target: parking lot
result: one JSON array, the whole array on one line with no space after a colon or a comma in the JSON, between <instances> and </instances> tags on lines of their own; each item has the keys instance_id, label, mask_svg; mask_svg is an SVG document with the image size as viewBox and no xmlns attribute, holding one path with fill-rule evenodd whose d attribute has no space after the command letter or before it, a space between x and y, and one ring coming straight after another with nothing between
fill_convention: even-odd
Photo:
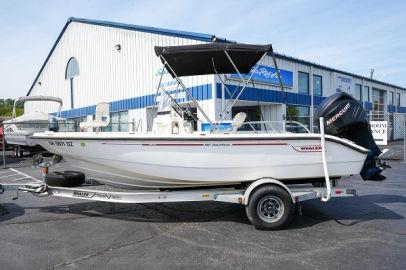
<instances>
[{"instance_id":1,"label":"parking lot","mask_svg":"<svg viewBox=\"0 0 406 270\"><path fill-rule=\"evenodd\" d=\"M315 200L302 203L302 216L296 215L292 225L284 231L258 231L248 222L243 206L223 203L180 203L132 205L92 202L52 197L42 198L20 192L18 200L13 200L16 192L6 192L0 196L0 269L119 269L123 268L144 269L214 268L221 269L405 269L406 265L406 164L394 159L390 163L393 168L386 171L387 180L383 182L363 182L358 175L341 181L340 186L349 186L357 188L359 197L336 198L327 203ZM16 160L8 156L8 169L0 169L0 182L40 181L41 176L38 170L30 167L30 159Z\"/></svg>"}]
</instances>

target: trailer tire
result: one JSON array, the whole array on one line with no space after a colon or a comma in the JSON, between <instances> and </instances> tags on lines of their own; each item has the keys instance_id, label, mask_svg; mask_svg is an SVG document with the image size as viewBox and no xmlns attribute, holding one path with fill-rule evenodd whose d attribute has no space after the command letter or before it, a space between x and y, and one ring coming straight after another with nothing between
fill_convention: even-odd
<instances>
[{"instance_id":1,"label":"trailer tire","mask_svg":"<svg viewBox=\"0 0 406 270\"><path fill-rule=\"evenodd\" d=\"M57 172L53 172L46 174L45 179L45 183L50 186L61 187L74 187L82 185L85 181L85 176L83 173L75 171L67 171L59 172L55 171Z\"/></svg>"},{"instance_id":2,"label":"trailer tire","mask_svg":"<svg viewBox=\"0 0 406 270\"><path fill-rule=\"evenodd\" d=\"M264 185L255 189L250 196L248 205L246 207L246 213L248 218L255 228L261 230L277 230L285 228L292 220L294 213L294 204L290 195L285 189L275 185Z\"/></svg>"},{"instance_id":3,"label":"trailer tire","mask_svg":"<svg viewBox=\"0 0 406 270\"><path fill-rule=\"evenodd\" d=\"M15 145L13 148L13 157L20 158L24 155L23 154L22 152L23 152L20 146L19 145Z\"/></svg>"}]
</instances>

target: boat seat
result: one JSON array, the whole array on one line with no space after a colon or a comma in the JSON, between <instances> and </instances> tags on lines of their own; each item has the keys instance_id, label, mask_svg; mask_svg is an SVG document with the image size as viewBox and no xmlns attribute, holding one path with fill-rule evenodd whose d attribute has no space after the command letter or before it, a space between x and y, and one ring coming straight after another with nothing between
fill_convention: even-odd
<instances>
[{"instance_id":1,"label":"boat seat","mask_svg":"<svg viewBox=\"0 0 406 270\"><path fill-rule=\"evenodd\" d=\"M238 112L234 117L231 124L232 128L232 130L234 133L237 132L238 128L243 124L247 116L246 113L242 112Z\"/></svg>"},{"instance_id":2,"label":"boat seat","mask_svg":"<svg viewBox=\"0 0 406 270\"><path fill-rule=\"evenodd\" d=\"M187 134L192 134L193 132L193 128L191 122L187 121L185 121L183 122L184 132Z\"/></svg>"},{"instance_id":3,"label":"boat seat","mask_svg":"<svg viewBox=\"0 0 406 270\"><path fill-rule=\"evenodd\" d=\"M87 121L83 122L80 123L80 129L83 130L87 129L86 130L95 128L99 129L99 128L108 126L110 122L109 103L107 102L101 102L96 105L95 119L91 121Z\"/></svg>"}]
</instances>

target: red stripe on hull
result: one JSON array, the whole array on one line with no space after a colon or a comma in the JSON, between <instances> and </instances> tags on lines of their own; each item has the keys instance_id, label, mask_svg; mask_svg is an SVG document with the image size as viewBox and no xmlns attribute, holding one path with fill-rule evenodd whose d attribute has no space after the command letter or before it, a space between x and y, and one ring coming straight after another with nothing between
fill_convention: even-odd
<instances>
[{"instance_id":1,"label":"red stripe on hull","mask_svg":"<svg viewBox=\"0 0 406 270\"><path fill-rule=\"evenodd\" d=\"M288 145L288 143L282 143L284 142L276 143L200 143L196 144L178 143L174 144L168 143L151 143L147 144L141 143L120 143L102 142L102 144L107 145L130 145L151 146L214 146L247 146L268 145Z\"/></svg>"}]
</instances>

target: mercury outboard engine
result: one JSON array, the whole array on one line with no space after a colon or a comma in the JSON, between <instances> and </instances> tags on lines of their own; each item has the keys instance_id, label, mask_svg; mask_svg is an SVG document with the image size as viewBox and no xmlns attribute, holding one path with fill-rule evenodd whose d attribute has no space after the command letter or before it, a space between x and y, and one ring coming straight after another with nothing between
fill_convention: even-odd
<instances>
[{"instance_id":1,"label":"mercury outboard engine","mask_svg":"<svg viewBox=\"0 0 406 270\"><path fill-rule=\"evenodd\" d=\"M345 92L340 92L330 96L322 102L315 116L316 117L315 121L319 126L319 117L324 117L325 133L350 140L359 145L369 150L367 157L360 174L364 180L382 181L387 178L380 174L388 165L381 163L378 157L382 153L376 144L373 138L370 125L365 111L361 103Z\"/></svg>"}]
</instances>

